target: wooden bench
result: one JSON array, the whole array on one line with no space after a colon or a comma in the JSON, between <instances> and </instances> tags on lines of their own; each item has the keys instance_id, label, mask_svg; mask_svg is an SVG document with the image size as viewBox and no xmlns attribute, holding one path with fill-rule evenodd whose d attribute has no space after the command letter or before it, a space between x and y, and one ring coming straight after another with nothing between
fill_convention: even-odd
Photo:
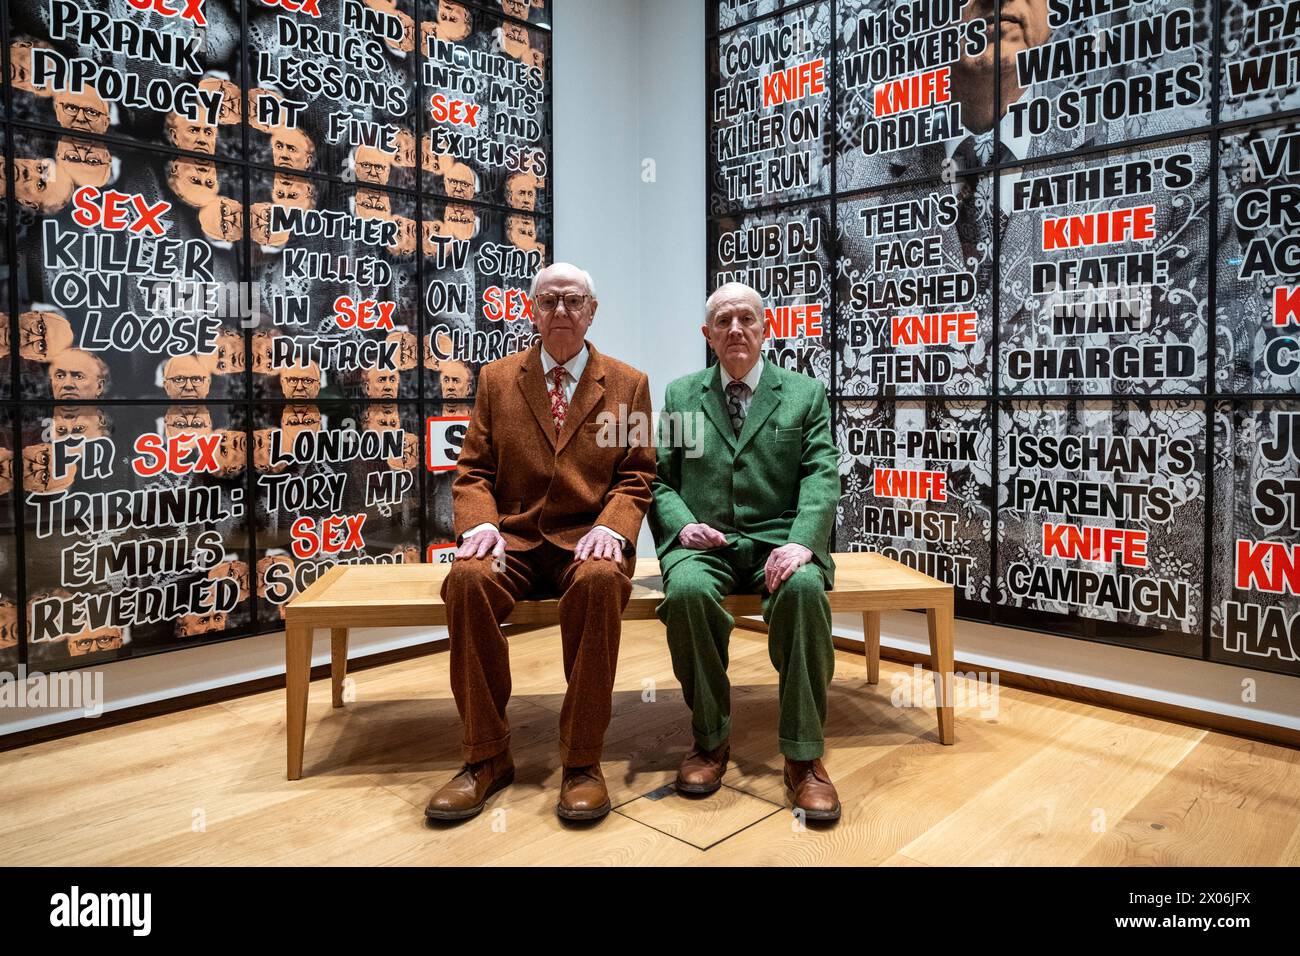
<instances>
[{"instance_id":1,"label":"wooden bench","mask_svg":"<svg viewBox=\"0 0 1300 956\"><path fill-rule=\"evenodd\" d=\"M446 626L446 616L440 590L450 564L342 565L332 568L286 606L286 652L288 779L301 778L313 635L316 628L331 629L333 707L342 707L349 627ZM869 683L879 683L880 611L895 609L926 609L928 621L932 668L935 673L939 739L944 745L955 742L952 700L954 588L879 554L869 553L836 553L836 586L828 595L832 612L862 612ZM623 620L651 620L663 596L658 561L638 558L629 602ZM506 635L558 624L558 599L519 601L506 623ZM730 613L736 617L761 614L759 595L732 595L724 603Z\"/></svg>"}]
</instances>

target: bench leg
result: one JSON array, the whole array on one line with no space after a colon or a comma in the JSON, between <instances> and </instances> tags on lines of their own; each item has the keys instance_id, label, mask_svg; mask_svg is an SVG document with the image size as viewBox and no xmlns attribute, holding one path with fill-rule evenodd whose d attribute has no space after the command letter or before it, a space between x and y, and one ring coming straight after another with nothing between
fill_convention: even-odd
<instances>
[{"instance_id":1,"label":"bench leg","mask_svg":"<svg viewBox=\"0 0 1300 956\"><path fill-rule=\"evenodd\" d=\"M313 628L301 625L286 626L286 673L288 780L298 780L302 774L306 715L310 674Z\"/></svg>"},{"instance_id":2,"label":"bench leg","mask_svg":"<svg viewBox=\"0 0 1300 956\"><path fill-rule=\"evenodd\" d=\"M863 616L863 628L868 684L879 684L880 644L880 611L864 611Z\"/></svg>"},{"instance_id":3,"label":"bench leg","mask_svg":"<svg viewBox=\"0 0 1300 956\"><path fill-rule=\"evenodd\" d=\"M926 609L931 655L931 666L934 673L940 744L950 745L955 743L953 697L953 633L954 611L951 598L939 607Z\"/></svg>"},{"instance_id":4,"label":"bench leg","mask_svg":"<svg viewBox=\"0 0 1300 956\"><path fill-rule=\"evenodd\" d=\"M348 628L332 628L331 633L332 654L331 665L332 702L333 708L340 708L344 706L343 695L343 684L347 671L348 639Z\"/></svg>"}]
</instances>

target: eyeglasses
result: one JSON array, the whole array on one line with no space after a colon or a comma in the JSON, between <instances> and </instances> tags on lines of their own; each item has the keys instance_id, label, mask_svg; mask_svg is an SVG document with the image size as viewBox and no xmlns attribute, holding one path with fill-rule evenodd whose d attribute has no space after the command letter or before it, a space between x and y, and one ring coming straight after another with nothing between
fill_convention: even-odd
<instances>
[{"instance_id":1,"label":"eyeglasses","mask_svg":"<svg viewBox=\"0 0 1300 956\"><path fill-rule=\"evenodd\" d=\"M579 294L573 293L562 296L546 293L537 296L535 301L540 311L544 313L550 313L555 311L559 303L563 302L567 312L575 313L592 297L588 294Z\"/></svg>"}]
</instances>

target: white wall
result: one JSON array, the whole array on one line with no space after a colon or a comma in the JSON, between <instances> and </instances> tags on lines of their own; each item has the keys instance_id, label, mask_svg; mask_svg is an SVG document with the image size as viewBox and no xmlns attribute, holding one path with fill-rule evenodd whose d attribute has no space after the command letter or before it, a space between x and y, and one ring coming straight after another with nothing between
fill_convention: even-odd
<instances>
[{"instance_id":1,"label":"white wall","mask_svg":"<svg viewBox=\"0 0 1300 956\"><path fill-rule=\"evenodd\" d=\"M554 45L556 257L578 263L596 277L601 306L590 336L599 348L648 372L657 408L668 380L700 367L704 354L698 329L705 287L704 78L704 3L690 0L556 0ZM956 636L957 656L978 667L1001 667L1046 678L1300 729L1300 680L1032 633L958 622ZM108 665L103 668L108 709L114 709L275 674L283 670L283 638L272 635ZM413 630L360 630L352 636L353 653L360 655L435 639L442 633ZM923 615L892 614L882 621L882 644L927 652ZM0 710L0 732L9 732L81 714ZM837 614L836 633L860 637L860 620ZM1242 680L1255 679L1256 703L1242 702ZM313 662L326 663L329 654L327 638L321 633ZM654 180L643 182L643 159L655 160ZM643 531L640 550L647 554L648 540Z\"/></svg>"}]
</instances>

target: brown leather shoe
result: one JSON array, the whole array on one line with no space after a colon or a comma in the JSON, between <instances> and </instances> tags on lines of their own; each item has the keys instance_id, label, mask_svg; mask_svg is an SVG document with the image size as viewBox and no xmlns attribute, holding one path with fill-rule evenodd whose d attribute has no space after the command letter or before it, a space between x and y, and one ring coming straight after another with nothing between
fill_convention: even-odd
<instances>
[{"instance_id":1,"label":"brown leather shoe","mask_svg":"<svg viewBox=\"0 0 1300 956\"><path fill-rule=\"evenodd\" d=\"M565 768L556 813L560 818L568 820L593 820L602 818L610 812L611 806L605 781L599 763L585 767L575 768Z\"/></svg>"},{"instance_id":2,"label":"brown leather shoe","mask_svg":"<svg viewBox=\"0 0 1300 956\"><path fill-rule=\"evenodd\" d=\"M675 784L677 791L691 795L707 795L715 792L720 788L729 756L729 743L725 742L713 751L705 751L695 744L680 765Z\"/></svg>"},{"instance_id":3,"label":"brown leather shoe","mask_svg":"<svg viewBox=\"0 0 1300 956\"><path fill-rule=\"evenodd\" d=\"M514 779L514 767L511 753L507 750L489 760L473 763L466 763L454 778L445 784L434 794L425 810L426 818L443 821L451 821L467 819L475 816L481 812L490 796L512 783Z\"/></svg>"},{"instance_id":4,"label":"brown leather shoe","mask_svg":"<svg viewBox=\"0 0 1300 956\"><path fill-rule=\"evenodd\" d=\"M820 821L838 820L841 815L841 807L837 792L820 758L810 761L794 761L787 758L785 762L784 779L787 793L796 808L803 811L805 819Z\"/></svg>"}]
</instances>

